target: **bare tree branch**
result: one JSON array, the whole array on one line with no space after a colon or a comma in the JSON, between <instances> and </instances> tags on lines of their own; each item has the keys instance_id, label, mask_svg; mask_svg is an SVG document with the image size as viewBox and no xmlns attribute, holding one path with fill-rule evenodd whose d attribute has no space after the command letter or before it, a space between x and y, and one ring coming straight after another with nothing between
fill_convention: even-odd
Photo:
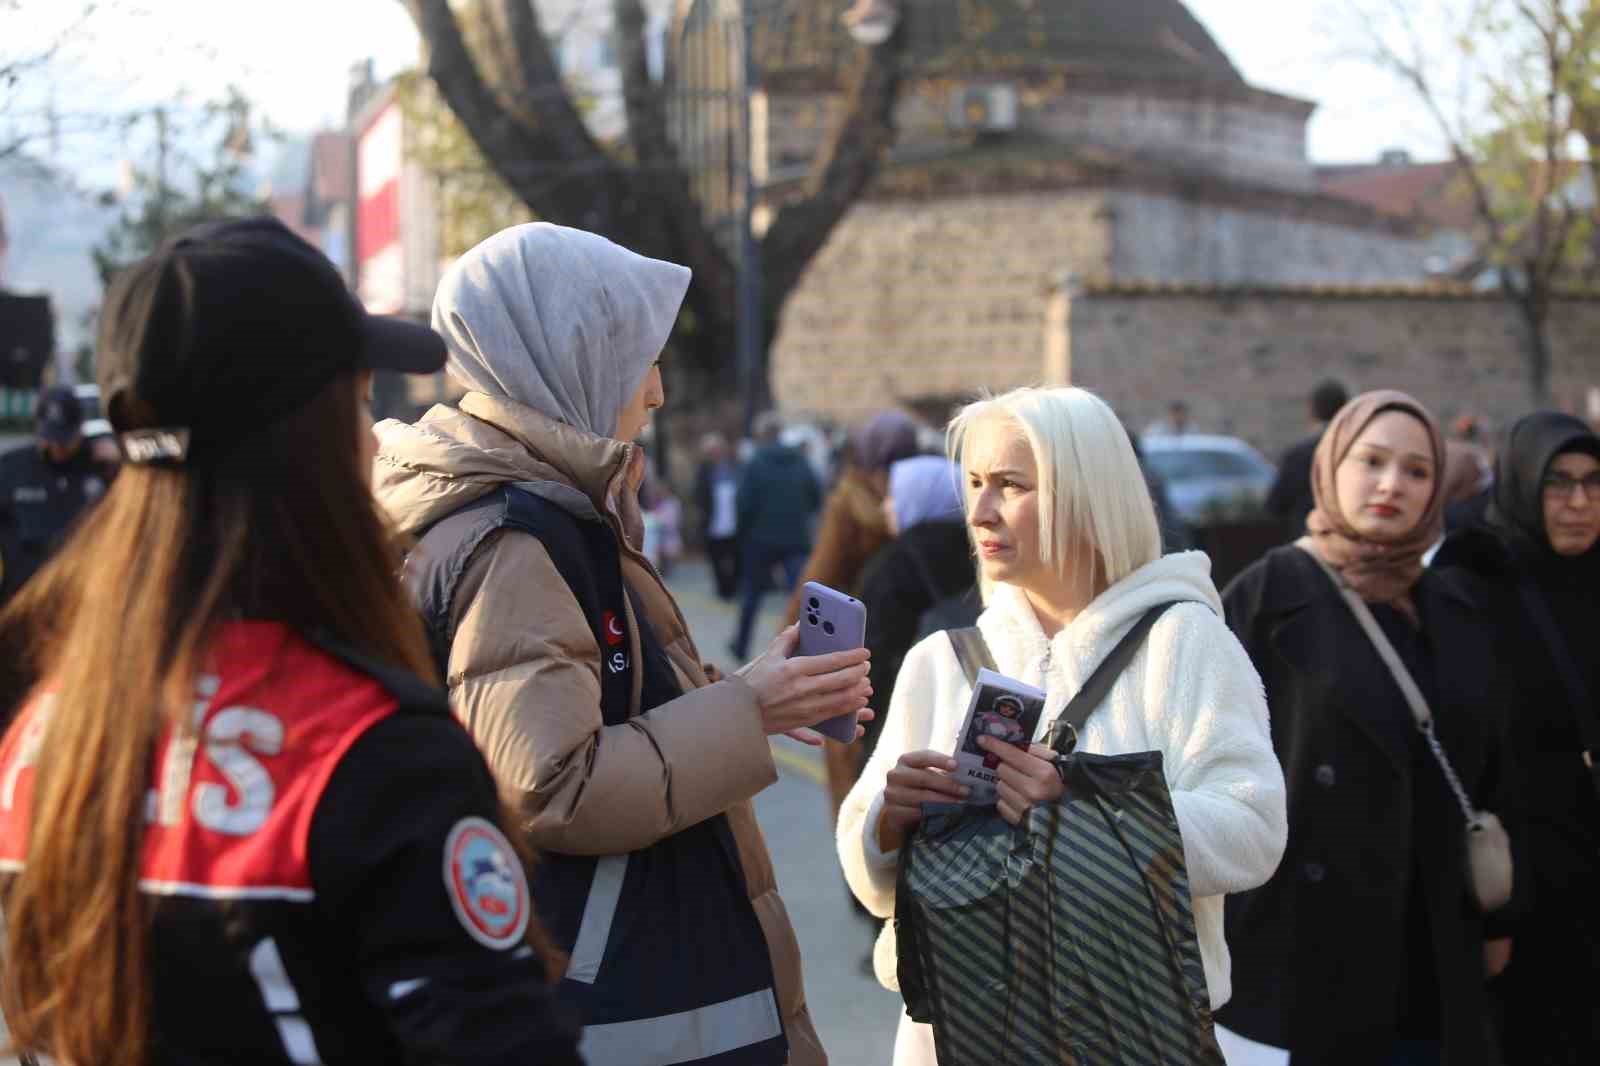
<instances>
[{"instance_id":1,"label":"bare tree branch","mask_svg":"<svg viewBox=\"0 0 1600 1066\"><path fill-rule=\"evenodd\" d=\"M545 69L523 70L523 78L533 91L526 93L527 114L517 114L505 108L485 81L468 49L448 0L403 0L429 47L428 70L450 107L477 143L486 147L485 156L506 181L538 215L604 230L613 223L622 177L617 168L594 144L563 90L552 93L536 91L542 87L561 87L542 35L537 49L522 44L517 50L544 57ZM560 160L571 168L552 172L536 182L517 170L517 161ZM569 112L579 128L575 130L568 120Z\"/></svg>"},{"instance_id":2,"label":"bare tree branch","mask_svg":"<svg viewBox=\"0 0 1600 1066\"><path fill-rule=\"evenodd\" d=\"M650 77L646 14L641 0L611 0L628 131L625 145L599 145L576 108L530 0L485 0L510 41L504 50L513 57L514 75L493 85L469 46L449 0L402 0L428 45L428 69L441 95L497 173L538 217L598 231L645 254L682 262L696 273L688 299L705 368L726 368L736 348L735 265L711 226L670 133L665 87ZM767 278L764 326L770 325L816 253L875 175L894 138L893 111L899 87L899 36L864 53L846 92L845 107L818 155L800 201L783 208L760 246Z\"/></svg>"},{"instance_id":3,"label":"bare tree branch","mask_svg":"<svg viewBox=\"0 0 1600 1066\"><path fill-rule=\"evenodd\" d=\"M649 70L645 12L639 0L614 0L613 9L620 51L619 57L630 142L639 166L639 180L658 210L661 222L672 230L672 245L681 262L693 270L702 288L695 305L716 324L716 328L730 332L735 328L734 266L706 223L703 210L691 192L688 176L669 134L664 96L652 81Z\"/></svg>"},{"instance_id":4,"label":"bare tree branch","mask_svg":"<svg viewBox=\"0 0 1600 1066\"><path fill-rule=\"evenodd\" d=\"M1600 92L1593 46L1600 37L1600 4L1588 3L1581 18L1571 19L1559 0L1474 0L1469 21L1454 38L1466 43L1474 32L1492 42L1486 49L1498 59L1500 70L1476 72L1477 86L1488 100L1477 133L1467 118L1452 122L1430 74L1432 70L1410 0L1388 0L1390 14L1403 30L1405 49L1395 47L1369 17L1365 26L1374 61L1407 85L1431 115L1472 198L1486 261L1497 267L1499 288L1528 328L1529 387L1535 402L1545 402L1550 360L1547 320L1560 281L1582 269L1580 227L1596 225L1594 209L1579 207L1567 190L1582 176L1569 151L1575 133L1587 139L1591 181L1600 157ZM1462 60L1476 50L1463 42Z\"/></svg>"},{"instance_id":5,"label":"bare tree branch","mask_svg":"<svg viewBox=\"0 0 1600 1066\"><path fill-rule=\"evenodd\" d=\"M833 130L825 151L816 158L806 185L807 198L782 208L765 237L770 285L785 293L799 283L800 275L874 177L895 141L894 109L901 80L901 59L907 13L889 40L866 49L848 90L846 107Z\"/></svg>"},{"instance_id":6,"label":"bare tree branch","mask_svg":"<svg viewBox=\"0 0 1600 1066\"><path fill-rule=\"evenodd\" d=\"M536 6L529 0L496 0L496 5L507 28L517 64L518 75L524 95L517 105L528 110L539 127L549 130L560 145L562 158L578 159L601 155L601 151L561 82L559 67L542 30Z\"/></svg>"}]
</instances>

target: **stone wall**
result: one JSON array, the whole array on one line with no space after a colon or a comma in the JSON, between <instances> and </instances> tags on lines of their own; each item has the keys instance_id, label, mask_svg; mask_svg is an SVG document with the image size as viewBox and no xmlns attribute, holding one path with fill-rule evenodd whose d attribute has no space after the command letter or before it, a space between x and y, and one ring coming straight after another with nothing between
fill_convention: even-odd
<instances>
[{"instance_id":1,"label":"stone wall","mask_svg":"<svg viewBox=\"0 0 1600 1066\"><path fill-rule=\"evenodd\" d=\"M1096 285L1067 294L1046 295L1047 280L1073 268L1088 273L1108 252L1109 233L1101 201L1087 194L1072 198L1031 197L996 203L860 207L836 234L789 305L774 352L773 383L778 406L791 414L853 422L888 404L956 399L1024 384L1072 382L1103 394L1136 427L1160 418L1173 398L1188 401L1196 430L1239 435L1273 457L1307 432L1306 397L1315 384L1332 375L1355 391L1391 386L1414 393L1446 420L1469 410L1502 427L1530 408L1521 324L1512 308L1490 295L1350 287L1255 289ZM1552 311L1552 404L1581 414L1589 391L1600 386L1600 300L1560 300Z\"/></svg>"},{"instance_id":2,"label":"stone wall","mask_svg":"<svg viewBox=\"0 0 1600 1066\"><path fill-rule=\"evenodd\" d=\"M1179 197L1119 191L1111 200L1115 214L1115 235L1111 274L1115 277L1217 285L1377 284L1416 281L1425 277L1428 255L1437 250L1425 239L1379 227L1343 225L1310 217L1286 217L1281 213L1220 205Z\"/></svg>"},{"instance_id":3,"label":"stone wall","mask_svg":"<svg viewBox=\"0 0 1600 1066\"><path fill-rule=\"evenodd\" d=\"M1066 349L1071 380L1102 395L1139 427L1161 416L1172 398L1188 401L1195 429L1239 435L1273 456L1307 432L1306 397L1317 382L1333 375L1354 392L1388 386L1410 391L1444 419L1471 410L1502 426L1530 408L1522 351L1522 330L1513 310L1498 299L1475 295L1410 295L1327 291L1140 293L1095 290L1058 298L1055 316L1066 336L1053 342ZM1558 302L1553 313L1552 401L1557 405L1581 413L1587 389L1600 384L1600 300Z\"/></svg>"},{"instance_id":4,"label":"stone wall","mask_svg":"<svg viewBox=\"0 0 1600 1066\"><path fill-rule=\"evenodd\" d=\"M1307 152L1306 129L1310 108L1262 94L1245 98L1199 92L1181 94L1147 91L1074 92L1054 98L1035 112L1024 112L1026 127L1054 140L1087 145L1101 145L1139 156L1158 157L1229 180L1302 192L1313 192L1317 181Z\"/></svg>"},{"instance_id":5,"label":"stone wall","mask_svg":"<svg viewBox=\"0 0 1600 1066\"><path fill-rule=\"evenodd\" d=\"M788 412L853 420L898 400L955 395L981 385L1002 388L1040 380L1051 280L1066 272L1097 276L1108 269L1111 239L1102 191L1076 191L999 197L956 198L926 202L860 202L835 231L786 306L772 354L772 384L777 404Z\"/></svg>"},{"instance_id":6,"label":"stone wall","mask_svg":"<svg viewBox=\"0 0 1600 1066\"><path fill-rule=\"evenodd\" d=\"M1305 397L1319 379L1337 375L1355 390L1391 385L1412 391L1446 418L1469 409L1503 422L1528 409L1521 325L1514 311L1494 295L1333 284L1318 287L1220 286L1191 264L1205 255L1226 278L1220 254L1191 247L1212 239L1265 273L1297 282L1344 279L1408 254L1405 239L1373 231L1218 207L1171 206L1152 196L1089 190L859 203L835 232L786 306L771 358L775 401L785 412L851 422L892 402L937 401L1025 384L1074 382L1103 392L1138 426L1156 419L1174 397L1189 400L1198 427L1244 436L1272 455L1306 432ZM1553 313L1552 397L1561 405L1580 411L1587 390L1600 384L1600 300L1558 302ZM1163 283L1095 282L1137 268ZM1156 225L1186 212L1184 226ZM1050 295L1063 281L1076 295Z\"/></svg>"},{"instance_id":7,"label":"stone wall","mask_svg":"<svg viewBox=\"0 0 1600 1066\"><path fill-rule=\"evenodd\" d=\"M1078 89L1056 79L990 79L974 80L970 86L1007 85L1017 93L1017 127L1008 136L1012 141L1050 143L1154 161L1228 181L1298 193L1314 193L1317 181L1306 147L1306 125L1311 106L1265 93L1156 90L1132 84ZM844 107L843 93L762 93L755 94L755 171L762 182L804 172ZM952 104L968 83L910 81L896 104L897 151L904 157L921 157L940 148L952 148L970 140L971 133L951 123Z\"/></svg>"}]
</instances>

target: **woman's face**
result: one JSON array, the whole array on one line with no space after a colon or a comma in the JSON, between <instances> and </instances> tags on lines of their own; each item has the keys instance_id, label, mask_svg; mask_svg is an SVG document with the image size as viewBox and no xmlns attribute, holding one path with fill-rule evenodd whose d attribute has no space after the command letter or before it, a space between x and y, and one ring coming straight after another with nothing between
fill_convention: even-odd
<instances>
[{"instance_id":1,"label":"woman's face","mask_svg":"<svg viewBox=\"0 0 1600 1066\"><path fill-rule=\"evenodd\" d=\"M1000 422L976 428L966 448L967 520L972 529L982 572L986 579L1029 588L1057 580L1054 571L1044 563L1041 553L1037 464L1026 438L1015 428Z\"/></svg>"},{"instance_id":2,"label":"woman's face","mask_svg":"<svg viewBox=\"0 0 1600 1066\"><path fill-rule=\"evenodd\" d=\"M1386 411L1373 420L1360 435L1334 473L1338 506L1360 537L1380 543L1399 541L1414 530L1429 505L1438 475L1428 431L1416 417L1401 411Z\"/></svg>"},{"instance_id":3,"label":"woman's face","mask_svg":"<svg viewBox=\"0 0 1600 1066\"><path fill-rule=\"evenodd\" d=\"M1545 473L1542 496L1545 528L1552 549L1559 555L1570 557L1586 554L1600 538L1600 461L1585 453L1563 453L1553 459Z\"/></svg>"},{"instance_id":4,"label":"woman's face","mask_svg":"<svg viewBox=\"0 0 1600 1066\"><path fill-rule=\"evenodd\" d=\"M651 413L664 405L664 390L659 361L651 366L635 393L619 416L615 439L628 443L634 442L649 422Z\"/></svg>"}]
</instances>

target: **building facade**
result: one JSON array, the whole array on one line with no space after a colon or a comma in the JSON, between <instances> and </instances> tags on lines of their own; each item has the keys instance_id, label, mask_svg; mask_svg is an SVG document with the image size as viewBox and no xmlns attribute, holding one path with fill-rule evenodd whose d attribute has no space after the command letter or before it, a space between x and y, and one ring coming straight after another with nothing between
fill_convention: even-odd
<instances>
[{"instance_id":1,"label":"building facade","mask_svg":"<svg viewBox=\"0 0 1600 1066\"><path fill-rule=\"evenodd\" d=\"M1470 366L1483 378L1450 378L1459 388L1483 390L1483 408L1519 408L1522 341L1511 311L1489 296L1440 287L1438 279L1471 258L1470 219L1393 208L1371 193L1374 168L1318 169L1308 155L1306 129L1316 105L1249 86L1207 31L1178 0L929 0L903 6L905 80L897 108L898 143L874 184L834 233L785 307L772 351L773 391L781 407L797 415L853 421L888 400L934 409L984 388L1043 381L1103 386L1138 421L1182 395L1218 429L1232 429L1272 450L1300 433L1307 377L1337 373L1357 384L1399 383L1410 376L1383 377L1390 360L1422 359L1417 376L1445 408L1471 404L1468 395L1442 395L1441 370ZM823 0L790 0L757 8L752 36L759 84L752 100L751 166L767 209L794 194L844 105L844 85L859 52L839 19L841 5ZM675 70L708 71L703 88L733 83L734 47L717 1L687 3L674 40ZM679 106L677 131L687 157L738 171L714 152L740 142L733 121L690 92ZM1573 346L1553 382L1561 398L1600 372ZM1558 308L1558 333L1575 338L1591 311L1575 302ZM705 199L712 219L738 206L731 196ZM1474 325L1469 361L1458 360L1463 322ZM1246 291L1260 313L1234 318ZM1255 417L1257 410L1280 405L1286 421ZM1314 342L1300 331L1314 320L1328 327ZM1123 304L1103 315L1113 292Z\"/></svg>"}]
</instances>

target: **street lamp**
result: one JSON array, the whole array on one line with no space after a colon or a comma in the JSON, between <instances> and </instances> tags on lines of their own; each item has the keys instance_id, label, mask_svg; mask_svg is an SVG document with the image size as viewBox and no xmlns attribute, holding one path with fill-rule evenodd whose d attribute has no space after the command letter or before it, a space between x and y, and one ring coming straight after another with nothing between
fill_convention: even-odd
<instances>
[{"instance_id":1,"label":"street lamp","mask_svg":"<svg viewBox=\"0 0 1600 1066\"><path fill-rule=\"evenodd\" d=\"M753 155L756 142L750 98L762 79L753 43L753 28L759 16L781 8L788 0L718 0L717 16L738 35L740 54L738 81L739 123L744 135L738 170L739 198L739 246L737 275L738 347L742 429L747 435L756 414L762 349L765 339L764 277L761 250L753 229L757 193ZM893 35L900 18L900 0L857 0L840 17L853 39L867 47L879 45Z\"/></svg>"},{"instance_id":2,"label":"street lamp","mask_svg":"<svg viewBox=\"0 0 1600 1066\"><path fill-rule=\"evenodd\" d=\"M721 0L718 15L737 32L739 42L738 111L742 140L738 170L739 188L737 286L737 339L742 433L748 434L754 421L759 392L758 384L764 329L764 283L760 247L754 235L754 218L756 191L753 154L755 142L751 96L761 79L752 41L754 23L763 10L783 1L777 0L758 5L758 0Z\"/></svg>"}]
</instances>

